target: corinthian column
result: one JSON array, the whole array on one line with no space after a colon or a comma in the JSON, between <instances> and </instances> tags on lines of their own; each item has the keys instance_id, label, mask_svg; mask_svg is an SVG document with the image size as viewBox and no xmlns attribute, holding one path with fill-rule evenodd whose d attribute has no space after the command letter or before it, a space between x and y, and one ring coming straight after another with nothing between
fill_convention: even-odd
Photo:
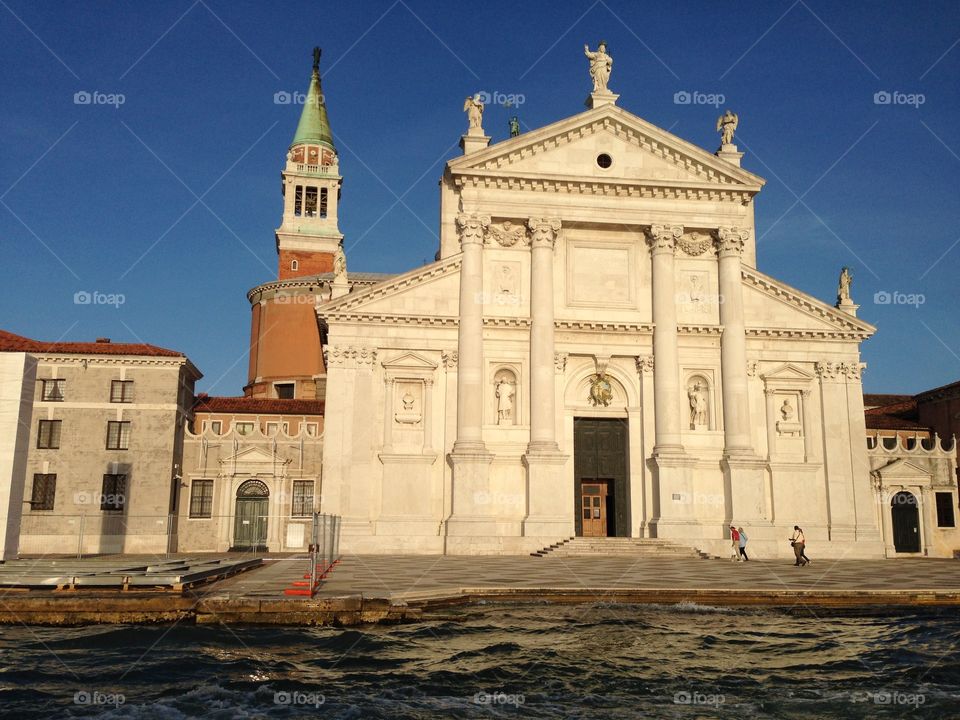
<instances>
[{"instance_id":1,"label":"corinthian column","mask_svg":"<svg viewBox=\"0 0 960 720\"><path fill-rule=\"evenodd\" d=\"M553 277L554 273L554 247L562 222L556 218L530 218L528 225L531 235L531 293L530 308L531 318L530 341L531 386L531 419L528 452L554 452L559 449L556 441L555 392L554 317Z\"/></svg>"},{"instance_id":2,"label":"corinthian column","mask_svg":"<svg viewBox=\"0 0 960 720\"><path fill-rule=\"evenodd\" d=\"M483 259L482 254L485 231L490 221L489 217L480 215L459 214L456 220L461 242L462 258L460 281L458 340L459 364L457 382L457 436L452 450L453 454L485 452L482 436L483 384L483 352L482 343L483 321Z\"/></svg>"},{"instance_id":3,"label":"corinthian column","mask_svg":"<svg viewBox=\"0 0 960 720\"><path fill-rule=\"evenodd\" d=\"M674 262L676 243L683 233L682 226L653 225L647 231L647 240L652 254L652 306L654 326L653 343L654 371L655 437L654 454L682 452L679 383L678 341L675 302Z\"/></svg>"},{"instance_id":4,"label":"corinthian column","mask_svg":"<svg viewBox=\"0 0 960 720\"><path fill-rule=\"evenodd\" d=\"M554 353L554 299L553 295L554 249L561 226L558 218L530 218L528 225L531 241L530 359L531 373L531 403L530 441L523 461L527 471L527 514L523 522L522 531L524 536L546 538L572 535L574 530L574 500L571 478L563 472L569 457L560 453L556 439L556 375L559 362Z\"/></svg>"},{"instance_id":5,"label":"corinthian column","mask_svg":"<svg viewBox=\"0 0 960 720\"><path fill-rule=\"evenodd\" d=\"M749 230L741 230L735 227L718 228L716 236L719 261L719 289L722 300L720 307L720 321L723 327L721 338L721 366L725 455L754 455L751 439L750 415L747 382L747 361L741 273L741 258Z\"/></svg>"}]
</instances>

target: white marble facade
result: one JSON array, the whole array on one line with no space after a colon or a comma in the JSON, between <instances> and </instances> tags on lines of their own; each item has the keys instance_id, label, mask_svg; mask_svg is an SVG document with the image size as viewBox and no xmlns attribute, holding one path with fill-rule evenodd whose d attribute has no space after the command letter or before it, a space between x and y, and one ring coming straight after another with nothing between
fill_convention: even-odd
<instances>
[{"instance_id":1,"label":"white marble facade","mask_svg":"<svg viewBox=\"0 0 960 720\"><path fill-rule=\"evenodd\" d=\"M773 279L756 268L754 202L765 181L740 167L740 155L730 143L713 155L618 107L615 94L592 95L585 112L492 145L479 127L465 135L463 155L447 163L441 182L440 245L438 261L317 306L328 331L326 413L321 510L343 516L342 548L347 552L526 553L575 534L574 418L616 418L627 424L628 513L623 535L675 539L714 553L726 553L729 524L745 527L758 557L791 556L787 538L798 523L819 556L880 557L884 551L865 439L859 345L876 330L861 319Z\"/></svg>"}]
</instances>

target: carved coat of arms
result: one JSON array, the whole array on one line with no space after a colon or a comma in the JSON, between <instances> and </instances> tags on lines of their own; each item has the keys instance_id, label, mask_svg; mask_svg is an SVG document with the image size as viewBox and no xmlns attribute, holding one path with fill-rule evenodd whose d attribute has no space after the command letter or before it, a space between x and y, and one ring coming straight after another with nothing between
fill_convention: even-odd
<instances>
[{"instance_id":1,"label":"carved coat of arms","mask_svg":"<svg viewBox=\"0 0 960 720\"><path fill-rule=\"evenodd\" d=\"M598 373L593 378L590 385L589 398L593 406L609 406L613 398L613 392L611 383L605 373Z\"/></svg>"}]
</instances>

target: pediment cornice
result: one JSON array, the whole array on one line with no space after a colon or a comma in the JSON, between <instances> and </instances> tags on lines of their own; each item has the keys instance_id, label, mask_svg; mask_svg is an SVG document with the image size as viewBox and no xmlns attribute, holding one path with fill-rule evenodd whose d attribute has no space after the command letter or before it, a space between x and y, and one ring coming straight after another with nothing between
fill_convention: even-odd
<instances>
[{"instance_id":1,"label":"pediment cornice","mask_svg":"<svg viewBox=\"0 0 960 720\"><path fill-rule=\"evenodd\" d=\"M829 330L819 331L833 334L838 337L862 340L872 336L876 331L876 327L845 312L837 309L811 296L772 278L751 267L742 266L743 282L767 295L793 307L810 316L835 328L832 332ZM752 333L770 336L792 332L787 328L754 328ZM747 335L751 334L750 328Z\"/></svg>"},{"instance_id":2,"label":"pediment cornice","mask_svg":"<svg viewBox=\"0 0 960 720\"><path fill-rule=\"evenodd\" d=\"M475 181L481 179L508 184L523 179L523 172L510 168L524 158L547 152L597 132L608 132L652 155L661 158L694 178L690 180L661 180L614 178L591 178L538 174L536 178L525 178L534 190L540 187L573 188L581 185L592 189L614 187L617 194L642 194L645 188L698 197L697 190L712 191L722 195L745 194L748 198L760 190L765 181L761 177L737 167L617 106L609 105L587 111L450 161L447 167L455 182Z\"/></svg>"}]
</instances>

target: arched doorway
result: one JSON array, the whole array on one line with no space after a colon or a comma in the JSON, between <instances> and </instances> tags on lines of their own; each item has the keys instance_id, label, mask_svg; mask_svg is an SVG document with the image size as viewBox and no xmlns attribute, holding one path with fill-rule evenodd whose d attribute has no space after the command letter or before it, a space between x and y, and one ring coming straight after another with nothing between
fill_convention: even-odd
<instances>
[{"instance_id":1,"label":"arched doorway","mask_svg":"<svg viewBox=\"0 0 960 720\"><path fill-rule=\"evenodd\" d=\"M269 489L261 480L251 479L241 484L237 491L236 502L233 550L266 550L268 505L269 501Z\"/></svg>"},{"instance_id":2,"label":"arched doorway","mask_svg":"<svg viewBox=\"0 0 960 720\"><path fill-rule=\"evenodd\" d=\"M919 519L919 510L916 496L906 491L902 491L894 495L891 501L891 510L894 546L897 553L919 553L921 549Z\"/></svg>"}]
</instances>

